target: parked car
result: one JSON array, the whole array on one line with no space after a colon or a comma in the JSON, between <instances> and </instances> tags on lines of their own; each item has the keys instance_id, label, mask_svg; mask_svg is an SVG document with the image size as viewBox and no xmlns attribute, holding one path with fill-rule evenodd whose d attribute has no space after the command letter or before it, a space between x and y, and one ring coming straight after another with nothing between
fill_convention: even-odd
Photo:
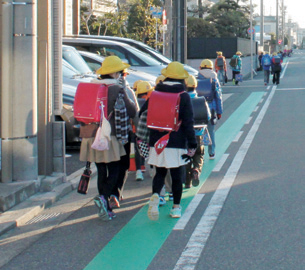
<instances>
[{"instance_id":1,"label":"parked car","mask_svg":"<svg viewBox=\"0 0 305 270\"><path fill-rule=\"evenodd\" d=\"M153 87L154 85L157 77L153 75L143 72L136 70L131 70L133 69L129 70L128 71L129 75L127 76L127 80L128 84L132 87L135 81L140 80L148 81ZM105 58L97 54L89 52L83 51L78 51L92 71L95 72L101 65Z\"/></svg>"},{"instance_id":2,"label":"parked car","mask_svg":"<svg viewBox=\"0 0 305 270\"><path fill-rule=\"evenodd\" d=\"M106 40L93 39L85 38L63 38L63 44L67 45L72 46L78 50L88 51L89 52L96 53L104 57L115 55L122 59L122 61L126 62L131 65L130 70L138 70L147 73L151 74L157 77L161 74L161 70L166 67L166 65L157 61L153 58L148 55L129 45L124 43Z\"/></svg>"},{"instance_id":3,"label":"parked car","mask_svg":"<svg viewBox=\"0 0 305 270\"><path fill-rule=\"evenodd\" d=\"M90 35L78 35L74 37L87 38L91 38L95 39L106 40L115 41L127 44L139 50L155 59L159 62L165 65L167 65L174 60L168 58L156 50L142 42L127 38L111 36ZM197 78L199 72L197 70L190 66L185 64L184 67L187 72Z\"/></svg>"},{"instance_id":4,"label":"parked car","mask_svg":"<svg viewBox=\"0 0 305 270\"><path fill-rule=\"evenodd\" d=\"M96 78L96 74L92 71L82 57L77 51L76 49L70 46L62 46L62 69L63 83L62 87L63 101L63 106L62 110L61 115L62 120L65 121L66 140L66 144L70 144L80 142L81 140L79 136L80 123L74 118L73 108L73 104L76 91L77 87L80 82L90 82L92 78Z\"/></svg>"}]
</instances>

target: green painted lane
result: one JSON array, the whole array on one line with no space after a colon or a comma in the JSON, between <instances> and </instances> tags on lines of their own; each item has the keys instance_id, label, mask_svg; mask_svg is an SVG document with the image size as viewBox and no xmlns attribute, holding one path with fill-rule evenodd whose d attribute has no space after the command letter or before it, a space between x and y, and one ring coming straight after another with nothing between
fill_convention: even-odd
<instances>
[{"instance_id":1,"label":"green painted lane","mask_svg":"<svg viewBox=\"0 0 305 270\"><path fill-rule=\"evenodd\" d=\"M97 270L101 269L124 270L124 269L143 270L147 268L171 232L177 221L169 216L169 213L172 203L168 203L160 208L160 216L158 221L151 221L147 216L148 205L144 206L121 230L87 266L84 270ZM257 105L263 96L264 92L255 92L250 95L216 132L217 154L214 160L210 160L206 157L203 171L200 177L200 185L184 191L181 203L182 209L185 210L190 202L200 189L204 182L208 178L214 167L242 128Z\"/></svg>"}]
</instances>

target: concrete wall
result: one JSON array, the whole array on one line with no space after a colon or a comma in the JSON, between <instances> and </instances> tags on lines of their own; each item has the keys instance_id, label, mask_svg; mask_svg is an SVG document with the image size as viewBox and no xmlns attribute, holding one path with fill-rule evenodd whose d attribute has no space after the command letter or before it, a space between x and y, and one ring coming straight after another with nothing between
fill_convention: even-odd
<instances>
[{"instance_id":1,"label":"concrete wall","mask_svg":"<svg viewBox=\"0 0 305 270\"><path fill-rule=\"evenodd\" d=\"M251 60L250 56L246 56L248 57L242 57L242 72L241 72L244 76L244 78L249 78L251 75ZM198 70L201 62L204 59L188 59L187 64L192 67ZM226 59L227 67L227 75L229 80L232 80L232 71L229 65L229 63L230 59ZM253 58L253 67L255 71L259 65L258 64L258 59L256 55L254 55ZM215 63L215 59L209 59L211 60Z\"/></svg>"}]
</instances>

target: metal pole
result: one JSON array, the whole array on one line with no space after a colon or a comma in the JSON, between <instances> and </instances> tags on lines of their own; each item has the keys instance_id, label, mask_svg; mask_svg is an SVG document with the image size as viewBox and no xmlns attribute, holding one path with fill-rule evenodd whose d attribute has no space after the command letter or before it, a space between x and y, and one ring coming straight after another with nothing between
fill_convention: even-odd
<instances>
[{"instance_id":1,"label":"metal pole","mask_svg":"<svg viewBox=\"0 0 305 270\"><path fill-rule=\"evenodd\" d=\"M283 42L282 40L283 47L285 46L285 42L284 29L285 25L284 27L285 23L284 21L285 19L284 20L285 9L284 4L284 0L282 0L282 38Z\"/></svg>"},{"instance_id":2,"label":"metal pole","mask_svg":"<svg viewBox=\"0 0 305 270\"><path fill-rule=\"evenodd\" d=\"M253 28L252 22L253 18L253 11L252 0L250 0L250 34L251 32L250 37L250 47L251 55L250 59L251 63L251 80L253 80L253 30L252 32Z\"/></svg>"},{"instance_id":3,"label":"metal pole","mask_svg":"<svg viewBox=\"0 0 305 270\"><path fill-rule=\"evenodd\" d=\"M276 0L276 7L275 5L276 11L276 33L275 33L276 35L276 39L275 50L278 51L279 37L279 0Z\"/></svg>"},{"instance_id":4,"label":"metal pole","mask_svg":"<svg viewBox=\"0 0 305 270\"><path fill-rule=\"evenodd\" d=\"M264 12L263 0L261 0L261 11L260 26L260 46L262 46L264 51Z\"/></svg>"},{"instance_id":5,"label":"metal pole","mask_svg":"<svg viewBox=\"0 0 305 270\"><path fill-rule=\"evenodd\" d=\"M158 19L156 16L156 36L155 34L156 42L155 49L158 50Z\"/></svg>"}]
</instances>

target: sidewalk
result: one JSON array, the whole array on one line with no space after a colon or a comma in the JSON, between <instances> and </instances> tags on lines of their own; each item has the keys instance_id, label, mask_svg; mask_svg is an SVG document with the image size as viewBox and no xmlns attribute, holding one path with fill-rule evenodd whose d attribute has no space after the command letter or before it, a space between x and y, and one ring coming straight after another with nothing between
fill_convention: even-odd
<instances>
[{"instance_id":1,"label":"sidewalk","mask_svg":"<svg viewBox=\"0 0 305 270\"><path fill-rule=\"evenodd\" d=\"M46 208L51 206L55 202L74 190L77 189L79 180L84 168L82 168L67 177L66 182L56 186L51 191L47 192L39 192L30 197L26 200L18 204L12 208L0 214L0 236L7 232L15 228L24 224L40 213ZM96 175L96 168L95 165L92 169L92 173L91 177L94 178Z\"/></svg>"}]
</instances>

